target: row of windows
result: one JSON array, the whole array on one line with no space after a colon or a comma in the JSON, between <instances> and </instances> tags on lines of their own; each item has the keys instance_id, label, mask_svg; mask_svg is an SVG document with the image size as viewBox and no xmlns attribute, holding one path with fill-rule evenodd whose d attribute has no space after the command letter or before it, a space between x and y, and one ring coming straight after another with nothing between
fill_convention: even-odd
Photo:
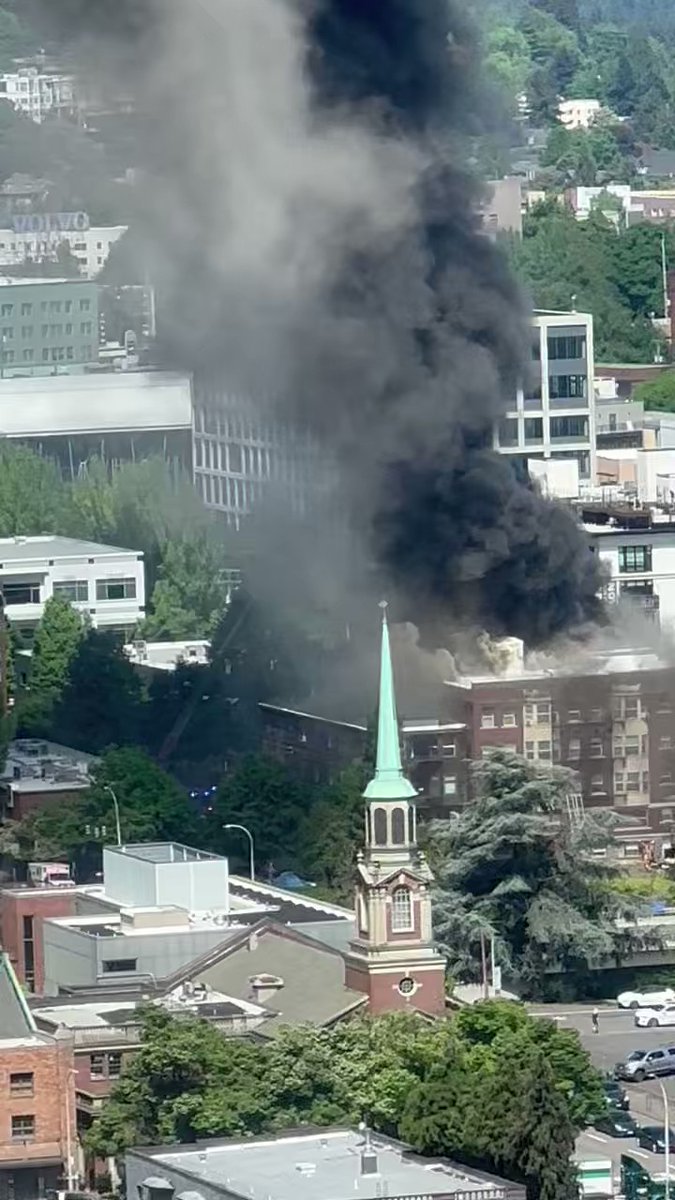
<instances>
[{"instance_id":1,"label":"row of windows","mask_svg":"<svg viewBox=\"0 0 675 1200\"><path fill-rule=\"evenodd\" d=\"M102 1052L100 1053L94 1053L89 1056L90 1076L92 1080L109 1079L116 1079L120 1077L122 1066L122 1056L121 1052Z\"/></svg>"},{"instance_id":2,"label":"row of windows","mask_svg":"<svg viewBox=\"0 0 675 1200\"><path fill-rule=\"evenodd\" d=\"M244 442L262 446L279 447L296 447L304 452L315 448L309 433L287 426L250 418L240 413L221 411L225 398L216 392L215 407L204 408L198 407L195 413L195 431L221 438L226 441Z\"/></svg>"},{"instance_id":3,"label":"row of windows","mask_svg":"<svg viewBox=\"0 0 675 1200\"><path fill-rule=\"evenodd\" d=\"M56 362L77 361L74 346L55 346L50 348L42 347L41 358L42 362ZM2 350L2 363L7 364L12 364L18 361L14 350ZM25 363L31 363L35 361L35 352L33 348L25 348L21 353L21 361ZM92 358L92 346L88 345L82 348L82 354L86 360Z\"/></svg>"},{"instance_id":4,"label":"row of windows","mask_svg":"<svg viewBox=\"0 0 675 1200\"><path fill-rule=\"evenodd\" d=\"M619 794L624 794L632 792L636 792L649 793L649 771L637 772L616 771L614 779L614 791Z\"/></svg>"},{"instance_id":5,"label":"row of windows","mask_svg":"<svg viewBox=\"0 0 675 1200\"><path fill-rule=\"evenodd\" d=\"M135 577L115 579L104 579L95 581L96 601L135 599L137 595L137 587ZM5 606L41 603L41 587L39 583L31 582L5 582L0 588ZM53 585L53 594L71 602L86 602L89 598L89 589L87 581L56 581Z\"/></svg>"},{"instance_id":6,"label":"row of windows","mask_svg":"<svg viewBox=\"0 0 675 1200\"><path fill-rule=\"evenodd\" d=\"M555 716L556 722L561 718L572 724L577 723L597 723L606 719L607 713L601 708L593 708L589 710L568 709L564 717L562 711L553 712L550 700L526 703L523 710L524 725L550 724ZM623 720L644 717L647 713L639 697L627 696L614 697L612 711L614 719ZM501 714L501 719L495 708L484 706L481 710L480 721L481 727L488 729L518 727L518 718L516 711L506 711ZM660 700L656 711L660 715L672 715L672 705L665 700ZM626 739L632 746L632 739Z\"/></svg>"},{"instance_id":7,"label":"row of windows","mask_svg":"<svg viewBox=\"0 0 675 1200\"><path fill-rule=\"evenodd\" d=\"M652 572L652 547L648 545L627 545L619 547L619 571L624 572Z\"/></svg>"},{"instance_id":8,"label":"row of windows","mask_svg":"<svg viewBox=\"0 0 675 1200\"><path fill-rule=\"evenodd\" d=\"M549 417L549 440L567 440L588 439L589 435L588 417L576 416L566 417ZM540 417L525 417L523 430L525 442L533 443L544 442L544 419ZM500 444L505 446L518 444L518 423L516 418L508 418L501 423L499 432Z\"/></svg>"},{"instance_id":9,"label":"row of windows","mask_svg":"<svg viewBox=\"0 0 675 1200\"><path fill-rule=\"evenodd\" d=\"M49 301L41 301L40 310L43 314L48 312L52 314L64 312L69 315L73 310L74 300L53 300ZM14 317L15 303L5 302L0 305L0 318ZM35 307L33 302L22 302L20 306L20 316L25 317L32 316ZM79 300L79 313L91 312L92 303L89 298L83 298Z\"/></svg>"},{"instance_id":10,"label":"row of windows","mask_svg":"<svg viewBox=\"0 0 675 1200\"><path fill-rule=\"evenodd\" d=\"M72 322L64 323L42 324L40 328L42 338L60 336L73 334L74 326ZM3 344L14 339L14 326L2 327L1 334ZM26 325L21 327L21 338L30 339L34 337L35 331L35 325ZM93 322L89 320L80 322L80 334L85 335L91 335L93 331Z\"/></svg>"},{"instance_id":11,"label":"row of windows","mask_svg":"<svg viewBox=\"0 0 675 1200\"><path fill-rule=\"evenodd\" d=\"M549 336L547 340L548 356L549 360L574 359L582 359L586 357L586 338L584 334L580 336Z\"/></svg>"}]
</instances>

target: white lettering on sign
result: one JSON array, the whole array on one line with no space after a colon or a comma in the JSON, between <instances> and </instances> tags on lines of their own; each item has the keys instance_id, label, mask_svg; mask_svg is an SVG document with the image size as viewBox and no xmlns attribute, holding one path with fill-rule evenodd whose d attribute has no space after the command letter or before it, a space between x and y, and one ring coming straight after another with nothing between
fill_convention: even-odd
<instances>
[{"instance_id":1,"label":"white lettering on sign","mask_svg":"<svg viewBox=\"0 0 675 1200\"><path fill-rule=\"evenodd\" d=\"M71 213L23 214L17 214L12 219L12 227L15 233L32 233L37 234L75 232L86 232L90 227L90 220L88 214L84 212L75 212Z\"/></svg>"}]
</instances>

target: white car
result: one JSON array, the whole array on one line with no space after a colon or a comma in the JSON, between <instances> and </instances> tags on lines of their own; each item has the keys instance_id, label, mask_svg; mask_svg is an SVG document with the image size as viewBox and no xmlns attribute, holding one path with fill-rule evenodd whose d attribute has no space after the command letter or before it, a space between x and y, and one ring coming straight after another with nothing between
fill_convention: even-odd
<instances>
[{"instance_id":1,"label":"white car","mask_svg":"<svg viewBox=\"0 0 675 1200\"><path fill-rule=\"evenodd\" d=\"M620 1008L627 1009L642 1009L665 1005L675 1001L675 991L669 988L642 993L636 992L623 992L617 998L617 1003Z\"/></svg>"},{"instance_id":2,"label":"white car","mask_svg":"<svg viewBox=\"0 0 675 1200\"><path fill-rule=\"evenodd\" d=\"M652 1008L642 1008L635 1010L634 1022L636 1027L648 1027L675 1026L675 1003L671 1003Z\"/></svg>"}]
</instances>

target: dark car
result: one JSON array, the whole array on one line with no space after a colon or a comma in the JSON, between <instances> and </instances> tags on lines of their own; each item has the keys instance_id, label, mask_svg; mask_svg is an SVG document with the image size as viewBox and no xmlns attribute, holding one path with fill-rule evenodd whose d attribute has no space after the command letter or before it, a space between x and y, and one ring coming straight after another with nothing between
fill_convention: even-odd
<instances>
[{"instance_id":1,"label":"dark car","mask_svg":"<svg viewBox=\"0 0 675 1200\"><path fill-rule=\"evenodd\" d=\"M629 1109L629 1100L628 1095L617 1080L607 1079L603 1083L603 1087L607 1102L608 1108L626 1111Z\"/></svg>"},{"instance_id":2,"label":"dark car","mask_svg":"<svg viewBox=\"0 0 675 1200\"><path fill-rule=\"evenodd\" d=\"M646 1126L638 1128L638 1144L643 1148L661 1154L665 1153L665 1130L663 1126ZM675 1152L675 1135L672 1129L669 1132L669 1149L671 1153Z\"/></svg>"},{"instance_id":3,"label":"dark car","mask_svg":"<svg viewBox=\"0 0 675 1200\"><path fill-rule=\"evenodd\" d=\"M594 1121L594 1128L613 1137L636 1137L639 1129L631 1115L616 1109L605 1114Z\"/></svg>"}]
</instances>

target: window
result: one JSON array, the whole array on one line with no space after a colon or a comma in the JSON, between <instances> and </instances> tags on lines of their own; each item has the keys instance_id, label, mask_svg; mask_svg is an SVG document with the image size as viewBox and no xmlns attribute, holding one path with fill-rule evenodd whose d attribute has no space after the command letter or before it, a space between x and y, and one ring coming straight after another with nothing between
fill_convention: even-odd
<instances>
[{"instance_id":1,"label":"window","mask_svg":"<svg viewBox=\"0 0 675 1200\"><path fill-rule=\"evenodd\" d=\"M55 323L50 325L50 336L52 337L61 336L63 331L63 326L59 323Z\"/></svg>"},{"instance_id":2,"label":"window","mask_svg":"<svg viewBox=\"0 0 675 1200\"><path fill-rule=\"evenodd\" d=\"M61 309L61 302L59 301L53 300L49 302L49 309L50 313L60 313Z\"/></svg>"},{"instance_id":3,"label":"window","mask_svg":"<svg viewBox=\"0 0 675 1200\"><path fill-rule=\"evenodd\" d=\"M4 318L13 316L13 304L9 303L5 303L0 306L0 315Z\"/></svg>"},{"instance_id":4,"label":"window","mask_svg":"<svg viewBox=\"0 0 675 1200\"><path fill-rule=\"evenodd\" d=\"M27 604L40 604L40 585L37 583L10 583L6 582L0 586L3 597L5 606Z\"/></svg>"},{"instance_id":5,"label":"window","mask_svg":"<svg viewBox=\"0 0 675 1200\"><path fill-rule=\"evenodd\" d=\"M87 581L55 581L53 584L53 594L72 603L85 602L88 600L88 585Z\"/></svg>"},{"instance_id":6,"label":"window","mask_svg":"<svg viewBox=\"0 0 675 1200\"><path fill-rule=\"evenodd\" d=\"M548 354L549 360L572 359L583 359L586 355L586 336L548 336Z\"/></svg>"},{"instance_id":7,"label":"window","mask_svg":"<svg viewBox=\"0 0 675 1200\"><path fill-rule=\"evenodd\" d=\"M575 739L570 739L568 747L568 758L571 759L578 760L581 755L581 743L580 739L574 738Z\"/></svg>"},{"instance_id":8,"label":"window","mask_svg":"<svg viewBox=\"0 0 675 1200\"><path fill-rule=\"evenodd\" d=\"M590 744L590 757L595 758L604 758L604 749L603 742L598 739L591 739Z\"/></svg>"},{"instance_id":9,"label":"window","mask_svg":"<svg viewBox=\"0 0 675 1200\"><path fill-rule=\"evenodd\" d=\"M511 728L516 727L517 723L516 714L513 712L504 712L502 718L502 723L503 727L507 728Z\"/></svg>"},{"instance_id":10,"label":"window","mask_svg":"<svg viewBox=\"0 0 675 1200\"><path fill-rule=\"evenodd\" d=\"M525 758L530 761L533 761L535 758L535 743L531 741L525 741Z\"/></svg>"},{"instance_id":11,"label":"window","mask_svg":"<svg viewBox=\"0 0 675 1200\"><path fill-rule=\"evenodd\" d=\"M581 710L568 710L568 720L571 722L579 722L581 719Z\"/></svg>"},{"instance_id":12,"label":"window","mask_svg":"<svg viewBox=\"0 0 675 1200\"><path fill-rule=\"evenodd\" d=\"M112 601L136 598L136 580L133 578L124 578L122 579L105 579L96 581L96 597L97 601Z\"/></svg>"},{"instance_id":13,"label":"window","mask_svg":"<svg viewBox=\"0 0 675 1200\"><path fill-rule=\"evenodd\" d=\"M31 325L27 325L22 327L22 338L27 339L32 338L34 331L34 327Z\"/></svg>"},{"instance_id":14,"label":"window","mask_svg":"<svg viewBox=\"0 0 675 1200\"><path fill-rule=\"evenodd\" d=\"M43 362L48 361L49 357L49 352L48 348L43 348L42 351L42 358Z\"/></svg>"},{"instance_id":15,"label":"window","mask_svg":"<svg viewBox=\"0 0 675 1200\"><path fill-rule=\"evenodd\" d=\"M231 472L238 473L242 473L242 447L235 443L228 444L228 468Z\"/></svg>"},{"instance_id":16,"label":"window","mask_svg":"<svg viewBox=\"0 0 675 1200\"><path fill-rule=\"evenodd\" d=\"M599 791L604 791L605 785L604 776L600 775L594 775L591 780L591 790L593 794Z\"/></svg>"},{"instance_id":17,"label":"window","mask_svg":"<svg viewBox=\"0 0 675 1200\"><path fill-rule=\"evenodd\" d=\"M525 418L524 423L524 433L525 443L541 443L543 440L543 422L542 418Z\"/></svg>"},{"instance_id":18,"label":"window","mask_svg":"<svg viewBox=\"0 0 675 1200\"><path fill-rule=\"evenodd\" d=\"M80 312L89 312L91 307L91 303L89 299L80 299L79 304L79 308Z\"/></svg>"},{"instance_id":19,"label":"window","mask_svg":"<svg viewBox=\"0 0 675 1200\"><path fill-rule=\"evenodd\" d=\"M11 1133L12 1139L16 1141L29 1140L33 1140L35 1136L35 1115L13 1115L11 1118Z\"/></svg>"},{"instance_id":20,"label":"window","mask_svg":"<svg viewBox=\"0 0 675 1200\"><path fill-rule=\"evenodd\" d=\"M409 931L413 928L412 921L412 900L409 888L403 886L395 888L392 894L392 906L391 927L393 932Z\"/></svg>"},{"instance_id":21,"label":"window","mask_svg":"<svg viewBox=\"0 0 675 1200\"><path fill-rule=\"evenodd\" d=\"M550 761L552 752L551 747L551 741L540 741L536 744L539 760Z\"/></svg>"},{"instance_id":22,"label":"window","mask_svg":"<svg viewBox=\"0 0 675 1200\"><path fill-rule=\"evenodd\" d=\"M518 423L518 419L509 418L505 418L500 421L498 434L499 440L500 447L511 447L519 445Z\"/></svg>"},{"instance_id":23,"label":"window","mask_svg":"<svg viewBox=\"0 0 675 1200\"><path fill-rule=\"evenodd\" d=\"M110 1052L108 1055L108 1077L111 1079L116 1079L120 1077L122 1068L122 1056L121 1052Z\"/></svg>"},{"instance_id":24,"label":"window","mask_svg":"<svg viewBox=\"0 0 675 1200\"><path fill-rule=\"evenodd\" d=\"M34 362L34 351L31 347L22 351L22 357L25 362Z\"/></svg>"},{"instance_id":25,"label":"window","mask_svg":"<svg viewBox=\"0 0 675 1200\"><path fill-rule=\"evenodd\" d=\"M634 545L632 546L623 546L619 548L619 570L622 572L652 572L652 547L645 545Z\"/></svg>"},{"instance_id":26,"label":"window","mask_svg":"<svg viewBox=\"0 0 675 1200\"><path fill-rule=\"evenodd\" d=\"M593 708L595 709L591 709L590 716L590 721L595 722L600 722L603 718L602 710L598 708Z\"/></svg>"},{"instance_id":27,"label":"window","mask_svg":"<svg viewBox=\"0 0 675 1200\"><path fill-rule=\"evenodd\" d=\"M33 304L29 302L25 302L21 304L21 316L23 317L32 316L33 308Z\"/></svg>"},{"instance_id":28,"label":"window","mask_svg":"<svg viewBox=\"0 0 675 1200\"><path fill-rule=\"evenodd\" d=\"M72 301L67 299L64 303L64 312L67 314L71 313L72 309Z\"/></svg>"},{"instance_id":29,"label":"window","mask_svg":"<svg viewBox=\"0 0 675 1200\"><path fill-rule=\"evenodd\" d=\"M373 837L374 845L379 846L383 846L387 844L387 818L386 811L381 808L376 808L373 813Z\"/></svg>"},{"instance_id":30,"label":"window","mask_svg":"<svg viewBox=\"0 0 675 1200\"><path fill-rule=\"evenodd\" d=\"M588 419L585 417L551 417L550 422L550 434L551 440L570 440L587 439L589 435L588 426Z\"/></svg>"},{"instance_id":31,"label":"window","mask_svg":"<svg viewBox=\"0 0 675 1200\"><path fill-rule=\"evenodd\" d=\"M13 363L15 359L15 354L13 350L8 351L2 351L2 359L3 363Z\"/></svg>"},{"instance_id":32,"label":"window","mask_svg":"<svg viewBox=\"0 0 675 1200\"><path fill-rule=\"evenodd\" d=\"M86 321L80 323L80 330L81 334L86 335L91 335L93 326L91 321Z\"/></svg>"},{"instance_id":33,"label":"window","mask_svg":"<svg viewBox=\"0 0 675 1200\"><path fill-rule=\"evenodd\" d=\"M495 714L493 709L483 709L481 713L481 728L495 728Z\"/></svg>"},{"instance_id":34,"label":"window","mask_svg":"<svg viewBox=\"0 0 675 1200\"><path fill-rule=\"evenodd\" d=\"M539 702L537 703L529 703L524 706L524 722L527 727L536 724L551 724L551 706L550 702Z\"/></svg>"},{"instance_id":35,"label":"window","mask_svg":"<svg viewBox=\"0 0 675 1200\"><path fill-rule=\"evenodd\" d=\"M65 331L66 335L72 335L73 331L73 326L72 322L69 322L65 324Z\"/></svg>"},{"instance_id":36,"label":"window","mask_svg":"<svg viewBox=\"0 0 675 1200\"><path fill-rule=\"evenodd\" d=\"M2 330L2 339L4 343L4 341L13 340L14 336L14 329L11 327L4 327Z\"/></svg>"},{"instance_id":37,"label":"window","mask_svg":"<svg viewBox=\"0 0 675 1200\"><path fill-rule=\"evenodd\" d=\"M446 776L443 780L443 792L444 796L454 796L456 793L456 779L450 775L450 777Z\"/></svg>"},{"instance_id":38,"label":"window","mask_svg":"<svg viewBox=\"0 0 675 1200\"><path fill-rule=\"evenodd\" d=\"M392 843L395 845L404 845L406 840L405 819L405 811L401 808L395 808L392 813L391 823L392 829Z\"/></svg>"},{"instance_id":39,"label":"window","mask_svg":"<svg viewBox=\"0 0 675 1200\"><path fill-rule=\"evenodd\" d=\"M105 1055L101 1053L90 1054L90 1077L93 1079L101 1079L105 1078Z\"/></svg>"},{"instance_id":40,"label":"window","mask_svg":"<svg viewBox=\"0 0 675 1200\"><path fill-rule=\"evenodd\" d=\"M659 738L659 749L661 750L672 749L672 736L668 735L664 735Z\"/></svg>"},{"instance_id":41,"label":"window","mask_svg":"<svg viewBox=\"0 0 675 1200\"><path fill-rule=\"evenodd\" d=\"M635 697L622 697L620 696L615 699L614 706L614 717L622 720L639 718L645 714L642 711L639 698Z\"/></svg>"},{"instance_id":42,"label":"window","mask_svg":"<svg viewBox=\"0 0 675 1200\"><path fill-rule=\"evenodd\" d=\"M552 399L585 398L586 394L586 375L549 375L549 394Z\"/></svg>"},{"instance_id":43,"label":"window","mask_svg":"<svg viewBox=\"0 0 675 1200\"><path fill-rule=\"evenodd\" d=\"M453 742L449 743L443 743L442 745L443 757L452 758L456 757L456 744Z\"/></svg>"},{"instance_id":44,"label":"window","mask_svg":"<svg viewBox=\"0 0 675 1200\"><path fill-rule=\"evenodd\" d=\"M33 1072L12 1072L9 1077L10 1089L10 1095L17 1096L24 1096L33 1095L34 1091L34 1076Z\"/></svg>"},{"instance_id":45,"label":"window","mask_svg":"<svg viewBox=\"0 0 675 1200\"><path fill-rule=\"evenodd\" d=\"M135 972L137 968L137 959L121 959L117 960L102 960L102 970L104 974L111 973Z\"/></svg>"}]
</instances>

